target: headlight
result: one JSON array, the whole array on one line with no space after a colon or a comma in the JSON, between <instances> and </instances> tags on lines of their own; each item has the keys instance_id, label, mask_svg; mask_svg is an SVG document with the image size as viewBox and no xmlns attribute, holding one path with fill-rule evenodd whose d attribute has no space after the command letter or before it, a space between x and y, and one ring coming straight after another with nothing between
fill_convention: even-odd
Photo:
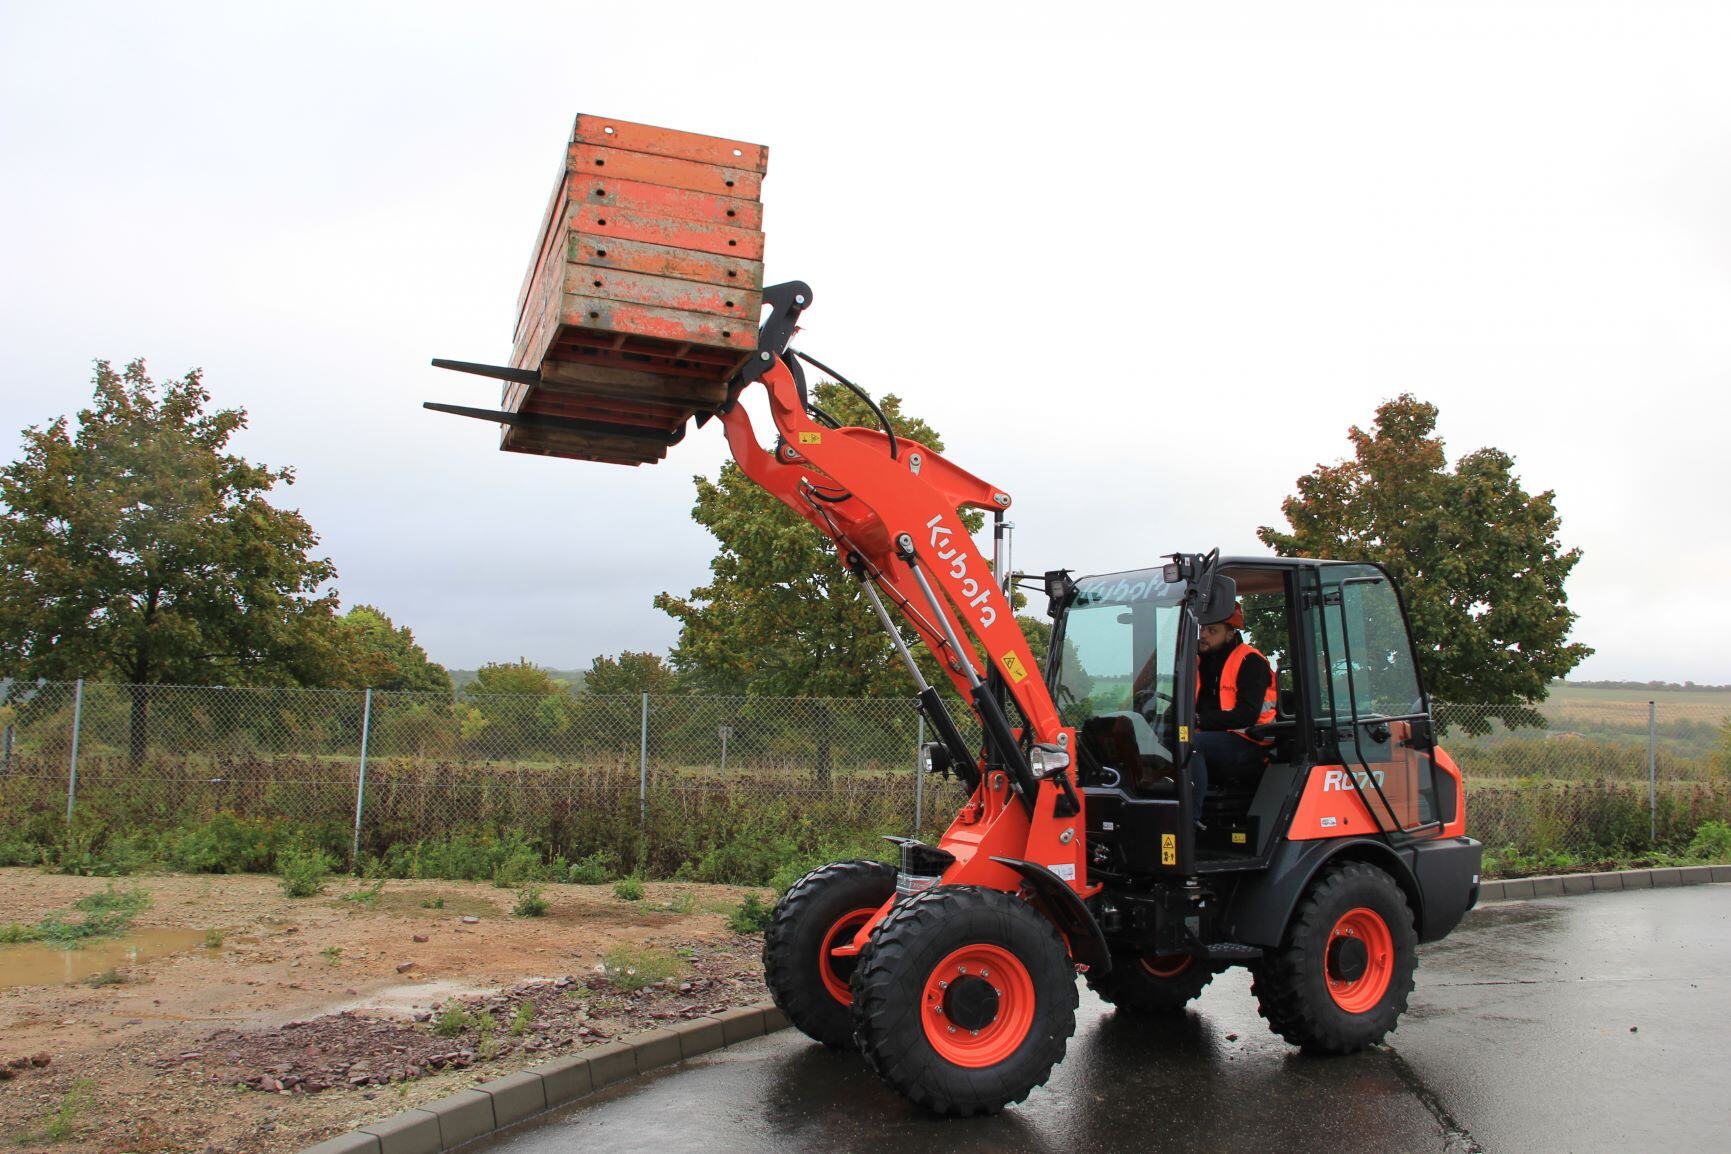
<instances>
[{"instance_id":1,"label":"headlight","mask_svg":"<svg viewBox=\"0 0 1731 1154\"><path fill-rule=\"evenodd\" d=\"M1054 745L1036 744L1031 751L1029 759L1030 767L1037 777L1045 777L1067 768L1070 763L1069 753Z\"/></svg>"},{"instance_id":2,"label":"headlight","mask_svg":"<svg viewBox=\"0 0 1731 1154\"><path fill-rule=\"evenodd\" d=\"M921 747L920 764L923 771L929 774L940 774L949 772L952 762L948 748L942 742L930 742Z\"/></svg>"}]
</instances>

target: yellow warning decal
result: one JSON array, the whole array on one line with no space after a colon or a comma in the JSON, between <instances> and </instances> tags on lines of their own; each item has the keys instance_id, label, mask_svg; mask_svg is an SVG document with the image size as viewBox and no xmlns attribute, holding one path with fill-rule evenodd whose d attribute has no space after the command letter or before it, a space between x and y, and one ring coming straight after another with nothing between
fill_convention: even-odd
<instances>
[{"instance_id":1,"label":"yellow warning decal","mask_svg":"<svg viewBox=\"0 0 1731 1154\"><path fill-rule=\"evenodd\" d=\"M1178 741L1181 743L1188 743L1190 739L1189 729L1188 726L1180 726L1178 732Z\"/></svg>"},{"instance_id":2,"label":"yellow warning decal","mask_svg":"<svg viewBox=\"0 0 1731 1154\"><path fill-rule=\"evenodd\" d=\"M813 445L822 443L822 433L818 431L814 431L806 432L802 431L797 434L797 440L799 444L804 444Z\"/></svg>"},{"instance_id":3,"label":"yellow warning decal","mask_svg":"<svg viewBox=\"0 0 1731 1154\"><path fill-rule=\"evenodd\" d=\"M1019 683L1026 679L1028 675L1027 671L1014 652L1007 652L1002 659L1002 664L1013 683Z\"/></svg>"},{"instance_id":4,"label":"yellow warning decal","mask_svg":"<svg viewBox=\"0 0 1731 1154\"><path fill-rule=\"evenodd\" d=\"M1243 832L1234 831L1231 835L1231 840L1233 844L1247 844L1247 835Z\"/></svg>"},{"instance_id":5,"label":"yellow warning decal","mask_svg":"<svg viewBox=\"0 0 1731 1154\"><path fill-rule=\"evenodd\" d=\"M1161 834L1161 863L1165 866L1171 866L1176 865L1176 852L1175 835L1170 833Z\"/></svg>"}]
</instances>

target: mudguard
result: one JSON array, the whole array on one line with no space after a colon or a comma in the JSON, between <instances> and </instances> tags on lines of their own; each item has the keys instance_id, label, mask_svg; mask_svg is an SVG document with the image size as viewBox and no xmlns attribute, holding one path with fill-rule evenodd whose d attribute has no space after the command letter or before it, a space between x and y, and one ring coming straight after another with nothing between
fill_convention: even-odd
<instances>
[{"instance_id":1,"label":"mudguard","mask_svg":"<svg viewBox=\"0 0 1731 1154\"><path fill-rule=\"evenodd\" d=\"M1415 914L1415 930L1422 932L1424 924L1424 903L1421 889L1405 857L1411 849L1396 851L1383 842L1368 838L1340 838L1314 841L1282 841L1265 871L1244 877L1229 898L1220 925L1226 940L1268 948L1278 948L1295 906L1318 872L1329 862L1337 860L1361 860L1385 870L1398 882Z\"/></svg>"},{"instance_id":2,"label":"mudguard","mask_svg":"<svg viewBox=\"0 0 1731 1154\"><path fill-rule=\"evenodd\" d=\"M990 860L1017 872L1034 892L1034 903L1065 936L1074 962L1087 965L1096 972L1109 972L1112 964L1105 936L1097 921L1070 885L1044 866L1025 860L994 856Z\"/></svg>"}]
</instances>

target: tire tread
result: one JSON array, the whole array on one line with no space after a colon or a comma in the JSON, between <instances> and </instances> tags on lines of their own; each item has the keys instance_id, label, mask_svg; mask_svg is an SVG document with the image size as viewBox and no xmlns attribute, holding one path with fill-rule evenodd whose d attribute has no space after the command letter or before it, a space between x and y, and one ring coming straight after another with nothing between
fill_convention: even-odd
<instances>
[{"instance_id":1,"label":"tire tread","mask_svg":"<svg viewBox=\"0 0 1731 1154\"><path fill-rule=\"evenodd\" d=\"M1302 898L1283 937L1282 946L1251 965L1252 989L1261 1015L1272 1031L1309 1053L1338 1054L1353 1053L1379 1041L1396 1026L1414 986L1416 937L1411 911L1400 888L1386 872L1366 862L1350 861L1326 868ZM1397 904L1397 917L1386 920L1395 944L1396 966L1376 1022L1368 1030L1355 1018L1347 1018L1329 999L1325 989L1320 999L1310 979L1326 961L1317 952L1325 949L1331 926L1326 909L1343 892L1362 891L1362 886L1376 889Z\"/></svg>"}]
</instances>

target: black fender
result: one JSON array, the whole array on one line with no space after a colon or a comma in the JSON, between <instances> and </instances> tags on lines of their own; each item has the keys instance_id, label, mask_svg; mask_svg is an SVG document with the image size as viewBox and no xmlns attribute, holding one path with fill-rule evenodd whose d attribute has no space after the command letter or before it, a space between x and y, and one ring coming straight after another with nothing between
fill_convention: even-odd
<instances>
[{"instance_id":1,"label":"black fender","mask_svg":"<svg viewBox=\"0 0 1731 1154\"><path fill-rule=\"evenodd\" d=\"M1227 940L1271 949L1279 947L1295 906L1318 873L1332 861L1361 860L1390 874L1403 891L1414 914L1416 932L1425 925L1423 894L1405 853L1395 850L1382 841L1366 838L1339 838L1319 840L1281 841L1266 870L1244 876L1229 897L1220 924Z\"/></svg>"},{"instance_id":2,"label":"black fender","mask_svg":"<svg viewBox=\"0 0 1731 1154\"><path fill-rule=\"evenodd\" d=\"M1033 892L1032 904L1058 928L1067 941L1073 962L1086 965L1098 973L1109 972L1113 964L1104 934L1098 922L1070 885L1045 866L1025 860L994 856L989 860L1018 872Z\"/></svg>"}]
</instances>

